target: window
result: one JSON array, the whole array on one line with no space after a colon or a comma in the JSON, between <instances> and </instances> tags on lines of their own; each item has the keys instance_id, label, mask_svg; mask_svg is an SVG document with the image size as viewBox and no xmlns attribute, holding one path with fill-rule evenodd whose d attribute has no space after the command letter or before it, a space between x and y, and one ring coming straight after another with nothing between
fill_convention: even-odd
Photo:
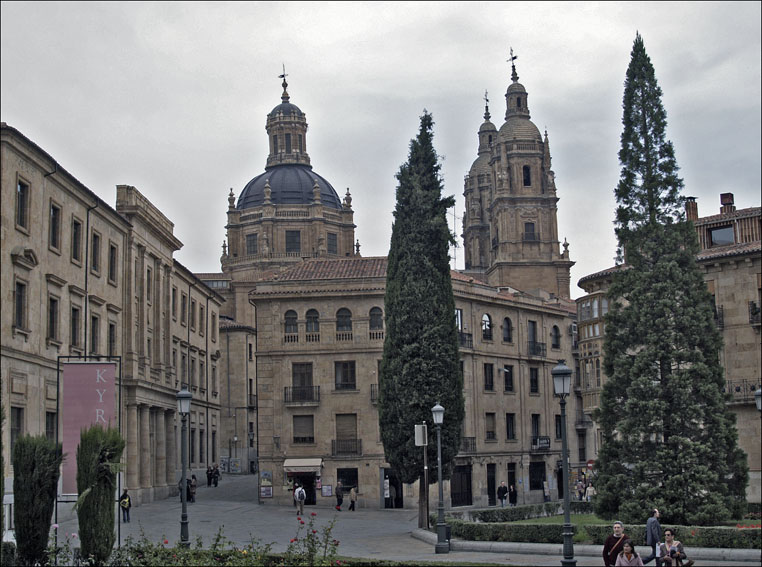
<instances>
[{"instance_id":1,"label":"window","mask_svg":"<svg viewBox=\"0 0 762 567\"><path fill-rule=\"evenodd\" d=\"M152 300L152 286L153 288L152 271L150 267L146 269L146 299L149 304Z\"/></svg>"},{"instance_id":2,"label":"window","mask_svg":"<svg viewBox=\"0 0 762 567\"><path fill-rule=\"evenodd\" d=\"M484 377L484 387L485 391L494 391L494 368L493 364L489 363L483 363Z\"/></svg>"},{"instance_id":3,"label":"window","mask_svg":"<svg viewBox=\"0 0 762 567\"><path fill-rule=\"evenodd\" d=\"M306 333L319 333L320 328L319 319L319 315L318 311L314 309L309 309L306 314Z\"/></svg>"},{"instance_id":4,"label":"window","mask_svg":"<svg viewBox=\"0 0 762 567\"><path fill-rule=\"evenodd\" d=\"M545 474L545 462L530 462L529 467L529 490L544 490Z\"/></svg>"},{"instance_id":5,"label":"window","mask_svg":"<svg viewBox=\"0 0 762 567\"><path fill-rule=\"evenodd\" d=\"M512 339L512 323L511 319L506 317L503 323L503 341L509 343L513 342Z\"/></svg>"},{"instance_id":6,"label":"window","mask_svg":"<svg viewBox=\"0 0 762 567\"><path fill-rule=\"evenodd\" d=\"M181 356L181 384L183 387L187 387L187 357L184 352Z\"/></svg>"},{"instance_id":7,"label":"window","mask_svg":"<svg viewBox=\"0 0 762 567\"><path fill-rule=\"evenodd\" d=\"M595 363L596 373L596 384L599 388L601 385L601 366L600 359L596 359Z\"/></svg>"},{"instance_id":8,"label":"window","mask_svg":"<svg viewBox=\"0 0 762 567\"><path fill-rule=\"evenodd\" d=\"M383 313L381 308L375 307L370 310L370 330L383 330Z\"/></svg>"},{"instance_id":9,"label":"window","mask_svg":"<svg viewBox=\"0 0 762 567\"><path fill-rule=\"evenodd\" d=\"M113 283L117 283L117 261L118 251L116 245L110 243L109 246L108 271L108 278L109 282Z\"/></svg>"},{"instance_id":10,"label":"window","mask_svg":"<svg viewBox=\"0 0 762 567\"><path fill-rule=\"evenodd\" d=\"M22 435L24 434L24 408L20 407L15 407L11 406L10 453L12 455L16 440Z\"/></svg>"},{"instance_id":11,"label":"window","mask_svg":"<svg viewBox=\"0 0 762 567\"><path fill-rule=\"evenodd\" d=\"M216 462L217 460L217 445L216 441L217 433L216 431L212 431L212 441L211 445L212 457L212 462Z\"/></svg>"},{"instance_id":12,"label":"window","mask_svg":"<svg viewBox=\"0 0 762 567\"><path fill-rule=\"evenodd\" d=\"M292 152L291 139L291 134L286 132L285 137L286 153L290 154Z\"/></svg>"},{"instance_id":13,"label":"window","mask_svg":"<svg viewBox=\"0 0 762 567\"><path fill-rule=\"evenodd\" d=\"M296 388L311 388L313 385L313 368L312 363L292 363L292 385Z\"/></svg>"},{"instance_id":14,"label":"window","mask_svg":"<svg viewBox=\"0 0 762 567\"><path fill-rule=\"evenodd\" d=\"M357 414L336 414L336 438L340 441L353 441L357 440ZM356 443L339 443L338 452L344 452L355 453L357 448Z\"/></svg>"},{"instance_id":15,"label":"window","mask_svg":"<svg viewBox=\"0 0 762 567\"><path fill-rule=\"evenodd\" d=\"M608 310L608 299L604 296L601 300L601 315L603 316L607 314Z\"/></svg>"},{"instance_id":16,"label":"window","mask_svg":"<svg viewBox=\"0 0 762 567\"><path fill-rule=\"evenodd\" d=\"M708 230L709 232L711 242L711 246L721 246L735 243L733 226L728 226Z\"/></svg>"},{"instance_id":17,"label":"window","mask_svg":"<svg viewBox=\"0 0 762 567\"><path fill-rule=\"evenodd\" d=\"M540 437L540 414L531 414L531 425L532 437Z\"/></svg>"},{"instance_id":18,"label":"window","mask_svg":"<svg viewBox=\"0 0 762 567\"><path fill-rule=\"evenodd\" d=\"M506 413L506 440L516 440L515 417L515 413Z\"/></svg>"},{"instance_id":19,"label":"window","mask_svg":"<svg viewBox=\"0 0 762 567\"><path fill-rule=\"evenodd\" d=\"M181 324L185 325L187 320L187 296L184 292L181 298Z\"/></svg>"},{"instance_id":20,"label":"window","mask_svg":"<svg viewBox=\"0 0 762 567\"><path fill-rule=\"evenodd\" d=\"M254 448L255 426L254 422L249 422L248 425L249 448Z\"/></svg>"},{"instance_id":21,"label":"window","mask_svg":"<svg viewBox=\"0 0 762 567\"><path fill-rule=\"evenodd\" d=\"M314 415L293 415L293 440L294 444L311 444L315 442L314 435Z\"/></svg>"},{"instance_id":22,"label":"window","mask_svg":"<svg viewBox=\"0 0 762 567\"><path fill-rule=\"evenodd\" d=\"M327 233L327 250L328 254L336 255L338 254L337 237L337 233Z\"/></svg>"},{"instance_id":23,"label":"window","mask_svg":"<svg viewBox=\"0 0 762 567\"><path fill-rule=\"evenodd\" d=\"M217 314L213 312L211 319L211 329L212 341L216 343L217 337Z\"/></svg>"},{"instance_id":24,"label":"window","mask_svg":"<svg viewBox=\"0 0 762 567\"><path fill-rule=\"evenodd\" d=\"M108 356L116 356L117 338L117 325L113 322L109 322L108 327ZM176 352L175 354L175 363L176 361Z\"/></svg>"},{"instance_id":25,"label":"window","mask_svg":"<svg viewBox=\"0 0 762 567\"><path fill-rule=\"evenodd\" d=\"M204 446L205 430L199 430L199 463L204 462Z\"/></svg>"},{"instance_id":26,"label":"window","mask_svg":"<svg viewBox=\"0 0 762 567\"><path fill-rule=\"evenodd\" d=\"M100 236L97 232L93 232L91 240L91 271L98 273L100 270Z\"/></svg>"},{"instance_id":27,"label":"window","mask_svg":"<svg viewBox=\"0 0 762 567\"><path fill-rule=\"evenodd\" d=\"M555 415L555 439L557 440L561 440L562 438L562 425L561 416L559 415Z\"/></svg>"},{"instance_id":28,"label":"window","mask_svg":"<svg viewBox=\"0 0 762 567\"><path fill-rule=\"evenodd\" d=\"M247 255L256 255L258 252L258 244L257 240L258 236L257 234L247 234L246 237L246 250Z\"/></svg>"},{"instance_id":29,"label":"window","mask_svg":"<svg viewBox=\"0 0 762 567\"><path fill-rule=\"evenodd\" d=\"M482 318L482 323L481 321L482 329L482 336L483 340L492 340L492 323L491 318L488 314L484 314Z\"/></svg>"},{"instance_id":30,"label":"window","mask_svg":"<svg viewBox=\"0 0 762 567\"><path fill-rule=\"evenodd\" d=\"M514 386L513 365L506 365L503 367L504 379L504 392L514 392Z\"/></svg>"},{"instance_id":31,"label":"window","mask_svg":"<svg viewBox=\"0 0 762 567\"><path fill-rule=\"evenodd\" d=\"M71 232L71 259L77 263L80 263L82 259L82 224L77 218L72 219Z\"/></svg>"},{"instance_id":32,"label":"window","mask_svg":"<svg viewBox=\"0 0 762 567\"><path fill-rule=\"evenodd\" d=\"M301 235L300 231L290 231L286 230L286 253L297 254L301 254L300 234Z\"/></svg>"},{"instance_id":33,"label":"window","mask_svg":"<svg viewBox=\"0 0 762 567\"><path fill-rule=\"evenodd\" d=\"M49 247L59 251L61 242L61 208L52 202L50 208L49 231Z\"/></svg>"},{"instance_id":34,"label":"window","mask_svg":"<svg viewBox=\"0 0 762 567\"><path fill-rule=\"evenodd\" d=\"M535 231L535 222L524 222L524 236L523 240L528 241L534 241L539 240L538 236Z\"/></svg>"},{"instance_id":35,"label":"window","mask_svg":"<svg viewBox=\"0 0 762 567\"><path fill-rule=\"evenodd\" d=\"M99 324L99 317L96 315L91 315L91 319L90 324L91 324L90 335L90 354L97 354L99 351L99 339L100 341L99 332L100 331Z\"/></svg>"},{"instance_id":36,"label":"window","mask_svg":"<svg viewBox=\"0 0 762 567\"><path fill-rule=\"evenodd\" d=\"M303 138L301 134L299 134L298 137L298 148L299 152L302 152L303 150Z\"/></svg>"},{"instance_id":37,"label":"window","mask_svg":"<svg viewBox=\"0 0 762 567\"><path fill-rule=\"evenodd\" d=\"M59 307L60 303L58 298L49 295L48 302L48 315L47 338L55 341L59 341Z\"/></svg>"},{"instance_id":38,"label":"window","mask_svg":"<svg viewBox=\"0 0 762 567\"><path fill-rule=\"evenodd\" d=\"M521 97L517 97L516 101L516 105L517 109L520 109L522 105L522 101Z\"/></svg>"},{"instance_id":39,"label":"window","mask_svg":"<svg viewBox=\"0 0 762 567\"><path fill-rule=\"evenodd\" d=\"M196 328L196 310L197 304L195 299L191 299L190 323L191 330Z\"/></svg>"},{"instance_id":40,"label":"window","mask_svg":"<svg viewBox=\"0 0 762 567\"><path fill-rule=\"evenodd\" d=\"M523 184L526 188L527 187L531 186L531 170L529 166L525 165L522 169L523 171Z\"/></svg>"},{"instance_id":41,"label":"window","mask_svg":"<svg viewBox=\"0 0 762 567\"><path fill-rule=\"evenodd\" d=\"M297 312L290 310L286 312L284 317L285 321L285 334L298 334Z\"/></svg>"},{"instance_id":42,"label":"window","mask_svg":"<svg viewBox=\"0 0 762 567\"><path fill-rule=\"evenodd\" d=\"M28 184L20 179L17 182L16 207L16 226L26 231L29 229L29 218L30 196L30 188Z\"/></svg>"},{"instance_id":43,"label":"window","mask_svg":"<svg viewBox=\"0 0 762 567\"><path fill-rule=\"evenodd\" d=\"M173 320L176 320L177 316L177 288L173 286L172 290L171 299L171 311Z\"/></svg>"},{"instance_id":44,"label":"window","mask_svg":"<svg viewBox=\"0 0 762 567\"><path fill-rule=\"evenodd\" d=\"M495 413L486 413L485 418L485 423L486 441L496 441L496 436Z\"/></svg>"},{"instance_id":45,"label":"window","mask_svg":"<svg viewBox=\"0 0 762 567\"><path fill-rule=\"evenodd\" d=\"M273 135L273 153L278 153L278 140L277 135Z\"/></svg>"},{"instance_id":46,"label":"window","mask_svg":"<svg viewBox=\"0 0 762 567\"><path fill-rule=\"evenodd\" d=\"M580 462L584 462L587 460L586 449L586 433L578 433L578 459Z\"/></svg>"},{"instance_id":47,"label":"window","mask_svg":"<svg viewBox=\"0 0 762 567\"><path fill-rule=\"evenodd\" d=\"M191 427L190 432L190 457L189 462L192 463L196 462L196 429Z\"/></svg>"},{"instance_id":48,"label":"window","mask_svg":"<svg viewBox=\"0 0 762 567\"><path fill-rule=\"evenodd\" d=\"M337 468L337 480L341 482L343 487L345 491L347 491L354 487L357 489L358 485L358 468Z\"/></svg>"},{"instance_id":49,"label":"window","mask_svg":"<svg viewBox=\"0 0 762 567\"><path fill-rule=\"evenodd\" d=\"M81 309L77 306L71 306L70 331L70 345L74 347L79 347L81 344L80 339L81 315Z\"/></svg>"},{"instance_id":50,"label":"window","mask_svg":"<svg viewBox=\"0 0 762 567\"><path fill-rule=\"evenodd\" d=\"M355 361L337 361L335 364L335 390L356 390Z\"/></svg>"},{"instance_id":51,"label":"window","mask_svg":"<svg viewBox=\"0 0 762 567\"><path fill-rule=\"evenodd\" d=\"M598 318L599 303L597 298L594 298L592 302L592 317L594 318Z\"/></svg>"},{"instance_id":52,"label":"window","mask_svg":"<svg viewBox=\"0 0 762 567\"><path fill-rule=\"evenodd\" d=\"M248 359L249 361L253 361L253 346L250 342L248 345Z\"/></svg>"},{"instance_id":53,"label":"window","mask_svg":"<svg viewBox=\"0 0 762 567\"><path fill-rule=\"evenodd\" d=\"M337 322L336 324L338 332L352 332L352 321L351 310L344 308L340 308L337 313Z\"/></svg>"},{"instance_id":54,"label":"window","mask_svg":"<svg viewBox=\"0 0 762 567\"><path fill-rule=\"evenodd\" d=\"M189 381L194 390L197 386L196 371L196 360L193 356L190 359L190 372Z\"/></svg>"},{"instance_id":55,"label":"window","mask_svg":"<svg viewBox=\"0 0 762 567\"><path fill-rule=\"evenodd\" d=\"M27 329L27 323L28 287L26 283L20 280L15 280L14 305L14 327L21 329Z\"/></svg>"},{"instance_id":56,"label":"window","mask_svg":"<svg viewBox=\"0 0 762 567\"><path fill-rule=\"evenodd\" d=\"M529 368L530 378L530 393L539 393L539 368Z\"/></svg>"},{"instance_id":57,"label":"window","mask_svg":"<svg viewBox=\"0 0 762 567\"><path fill-rule=\"evenodd\" d=\"M459 333L463 331L463 313L462 309L456 308L455 311L455 317L456 327Z\"/></svg>"},{"instance_id":58,"label":"window","mask_svg":"<svg viewBox=\"0 0 762 567\"><path fill-rule=\"evenodd\" d=\"M51 441L56 441L57 417L56 412L46 411L46 438Z\"/></svg>"},{"instance_id":59,"label":"window","mask_svg":"<svg viewBox=\"0 0 762 567\"><path fill-rule=\"evenodd\" d=\"M218 390L217 387L217 369L215 365L212 365L211 375L212 379L212 391L216 394Z\"/></svg>"},{"instance_id":60,"label":"window","mask_svg":"<svg viewBox=\"0 0 762 567\"><path fill-rule=\"evenodd\" d=\"M554 325L551 331L551 347L556 349L560 349L561 338L561 334L558 326Z\"/></svg>"}]
</instances>

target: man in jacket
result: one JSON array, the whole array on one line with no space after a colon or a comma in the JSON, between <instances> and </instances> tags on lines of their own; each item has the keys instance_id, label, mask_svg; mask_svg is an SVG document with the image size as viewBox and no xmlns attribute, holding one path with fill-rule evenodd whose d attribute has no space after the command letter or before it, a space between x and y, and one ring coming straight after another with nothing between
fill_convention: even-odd
<instances>
[{"instance_id":1,"label":"man in jacket","mask_svg":"<svg viewBox=\"0 0 762 567\"><path fill-rule=\"evenodd\" d=\"M647 521L646 528L646 542L649 547L651 547L652 553L648 556L643 558L644 565L655 559L657 567L661 567L661 561L657 553L657 549L661 541L661 534L662 532L659 520L660 514L659 509L653 508L651 512L651 515Z\"/></svg>"},{"instance_id":2,"label":"man in jacket","mask_svg":"<svg viewBox=\"0 0 762 567\"><path fill-rule=\"evenodd\" d=\"M508 493L508 489L504 482L501 482L501 484L497 491L497 497L501 503L501 507L505 507L505 504Z\"/></svg>"},{"instance_id":3,"label":"man in jacket","mask_svg":"<svg viewBox=\"0 0 762 567\"><path fill-rule=\"evenodd\" d=\"M615 566L618 554L622 551L622 546L625 540L629 538L625 535L622 522L616 521L613 525L613 534L608 536L604 543L602 554L605 567L611 567Z\"/></svg>"}]
</instances>

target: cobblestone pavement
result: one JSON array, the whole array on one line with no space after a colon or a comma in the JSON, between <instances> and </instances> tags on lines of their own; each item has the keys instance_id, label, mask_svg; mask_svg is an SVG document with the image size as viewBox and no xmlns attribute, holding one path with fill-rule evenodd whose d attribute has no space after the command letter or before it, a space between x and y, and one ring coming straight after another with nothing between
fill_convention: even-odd
<instances>
[{"instance_id":1,"label":"cobblestone pavement","mask_svg":"<svg viewBox=\"0 0 762 567\"><path fill-rule=\"evenodd\" d=\"M559 565L561 555L548 555L470 551L453 551L448 554L436 555L432 544L411 537L411 533L417 528L417 514L415 510L382 510L365 508L349 513L346 499L344 509L340 513L329 507L305 506L305 516L315 512L317 529L335 519L333 537L340 541L339 554L346 557L380 558L395 561L450 563L473 563L511 565ZM200 536L206 542L211 541L221 526L224 537L238 544L246 544L253 537L262 543L273 543L273 551L285 551L289 541L297 533L298 523L295 508L289 506L261 505L257 504L255 477L225 475L217 488L198 487L196 502L188 504L189 530L192 543ZM181 507L179 496L165 500L149 503L131 510L131 524L120 523L122 542L128 536L140 536L141 529L151 540L168 539L171 545L179 540ZM77 520L62 503L59 508L59 536L77 532ZM577 566L600 566L600 556L577 556ZM713 565L751 565L743 562L712 562Z\"/></svg>"}]
</instances>

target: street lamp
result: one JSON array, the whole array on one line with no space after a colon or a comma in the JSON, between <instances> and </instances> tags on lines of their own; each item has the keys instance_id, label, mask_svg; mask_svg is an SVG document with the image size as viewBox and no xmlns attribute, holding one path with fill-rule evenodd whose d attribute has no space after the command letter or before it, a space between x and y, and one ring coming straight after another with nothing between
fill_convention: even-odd
<instances>
[{"instance_id":1,"label":"street lamp","mask_svg":"<svg viewBox=\"0 0 762 567\"><path fill-rule=\"evenodd\" d=\"M446 525L444 519L444 506L443 497L442 474L441 437L441 426L443 422L444 413L444 409L438 402L432 409L433 420L437 430L437 451L439 500L438 503L437 540L435 550L436 554L449 553L449 543L446 538Z\"/></svg>"},{"instance_id":2,"label":"street lamp","mask_svg":"<svg viewBox=\"0 0 762 567\"><path fill-rule=\"evenodd\" d=\"M564 502L563 549L564 557L560 564L565 567L572 567L576 566L573 547L573 532L570 520L570 505L568 459L566 420L566 398L570 392L572 370L564 364L564 360L559 360L558 364L551 371L553 378L555 395L560 396L561 416L562 448L563 484L564 488Z\"/></svg>"},{"instance_id":3,"label":"street lamp","mask_svg":"<svg viewBox=\"0 0 762 567\"><path fill-rule=\"evenodd\" d=\"M181 518L180 546L185 547L190 547L188 524L187 507L187 491L186 487L187 483L186 471L187 467L187 431L186 422L190 409L192 395L183 385L183 389L176 394L178 412L182 418L181 439L181 464L182 468L181 479L181 486L180 490L182 507Z\"/></svg>"}]
</instances>

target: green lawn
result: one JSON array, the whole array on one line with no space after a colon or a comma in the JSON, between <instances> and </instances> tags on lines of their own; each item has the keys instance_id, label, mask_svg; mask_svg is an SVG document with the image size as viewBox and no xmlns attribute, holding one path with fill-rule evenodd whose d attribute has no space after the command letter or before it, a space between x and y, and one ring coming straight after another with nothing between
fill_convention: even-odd
<instances>
[{"instance_id":1,"label":"green lawn","mask_svg":"<svg viewBox=\"0 0 762 567\"><path fill-rule=\"evenodd\" d=\"M600 518L593 514L572 514L570 518L573 525L589 525L591 524L606 525L612 522ZM511 523L522 524L564 524L564 515L556 515L558 516L542 517L517 521Z\"/></svg>"}]
</instances>

